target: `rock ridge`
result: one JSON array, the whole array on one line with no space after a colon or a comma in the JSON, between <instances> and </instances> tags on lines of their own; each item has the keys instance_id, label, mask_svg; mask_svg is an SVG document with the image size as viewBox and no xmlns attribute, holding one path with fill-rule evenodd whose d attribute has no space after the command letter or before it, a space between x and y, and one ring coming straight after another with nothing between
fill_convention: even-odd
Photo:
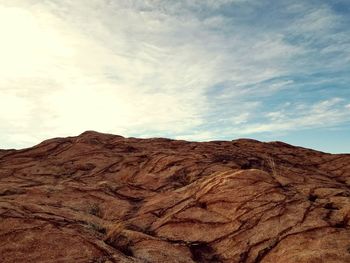
<instances>
[{"instance_id":1,"label":"rock ridge","mask_svg":"<svg viewBox=\"0 0 350 263\"><path fill-rule=\"evenodd\" d=\"M87 131L75 137L49 139L33 147L20 150L0 150L0 262L175 262L179 263L196 262L350 262L350 154L330 154L294 146L281 142L266 143L248 139L228 141L196 142L158 138L147 139L127 138L116 135Z\"/></svg>"}]
</instances>

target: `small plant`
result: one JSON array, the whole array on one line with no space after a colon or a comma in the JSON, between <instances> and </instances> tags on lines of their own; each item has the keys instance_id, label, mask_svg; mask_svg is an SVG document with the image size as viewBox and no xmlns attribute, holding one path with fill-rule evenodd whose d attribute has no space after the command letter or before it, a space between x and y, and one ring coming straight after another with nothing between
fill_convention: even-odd
<instances>
[{"instance_id":1,"label":"small plant","mask_svg":"<svg viewBox=\"0 0 350 263\"><path fill-rule=\"evenodd\" d=\"M102 234L106 234L106 228L103 226L99 224L89 222L91 223L88 224L90 228L97 232L101 233Z\"/></svg>"},{"instance_id":2,"label":"small plant","mask_svg":"<svg viewBox=\"0 0 350 263\"><path fill-rule=\"evenodd\" d=\"M107 234L105 239L108 241L113 243L113 242L117 240L120 235L122 234L125 229L125 225L123 222L119 221L117 222L116 222L107 226Z\"/></svg>"},{"instance_id":3,"label":"small plant","mask_svg":"<svg viewBox=\"0 0 350 263\"><path fill-rule=\"evenodd\" d=\"M272 176L275 180L278 185L284 190L288 190L288 186L290 183L289 179L281 174L281 171L283 171L280 166L280 172L275 162L273 158L274 157L269 156L265 158L264 159L264 164L266 161L265 168L265 169L269 170ZM315 197L311 197L312 200Z\"/></svg>"},{"instance_id":4,"label":"small plant","mask_svg":"<svg viewBox=\"0 0 350 263\"><path fill-rule=\"evenodd\" d=\"M98 204L96 203L92 204L91 203L88 207L88 212L89 214L94 215L98 217L101 217L101 210Z\"/></svg>"},{"instance_id":5,"label":"small plant","mask_svg":"<svg viewBox=\"0 0 350 263\"><path fill-rule=\"evenodd\" d=\"M168 179L172 182L174 182L182 186L188 185L189 184L193 182L195 178L195 174L193 173L188 172L184 169L179 169L181 170L178 170Z\"/></svg>"},{"instance_id":6,"label":"small plant","mask_svg":"<svg viewBox=\"0 0 350 263\"><path fill-rule=\"evenodd\" d=\"M325 209L334 210L339 210L339 208L338 208L332 203L326 203L324 206Z\"/></svg>"},{"instance_id":7,"label":"small plant","mask_svg":"<svg viewBox=\"0 0 350 263\"><path fill-rule=\"evenodd\" d=\"M107 229L108 229L107 234L105 240L106 243L116 248L127 256L132 256L133 254L132 250L130 248L132 245L132 240L130 239L128 230L126 230L126 227L124 223L120 221L118 221L108 226Z\"/></svg>"},{"instance_id":8,"label":"small plant","mask_svg":"<svg viewBox=\"0 0 350 263\"><path fill-rule=\"evenodd\" d=\"M311 202L315 202L317 199L318 198L317 195L313 194L310 193L308 197L308 200Z\"/></svg>"},{"instance_id":9,"label":"small plant","mask_svg":"<svg viewBox=\"0 0 350 263\"><path fill-rule=\"evenodd\" d=\"M283 189L283 191L289 191L290 189L291 184L290 180L286 177L282 175L282 170L283 172L282 166L280 167L277 166L273 157L269 156L268 155L265 159L264 157L264 169L268 171L279 186L279 187Z\"/></svg>"},{"instance_id":10,"label":"small plant","mask_svg":"<svg viewBox=\"0 0 350 263\"><path fill-rule=\"evenodd\" d=\"M350 219L349 215L346 215L342 220L334 225L335 228L347 228L349 224Z\"/></svg>"},{"instance_id":11,"label":"small plant","mask_svg":"<svg viewBox=\"0 0 350 263\"><path fill-rule=\"evenodd\" d=\"M271 157L267 157L266 160L267 164L271 171L273 177L276 178L278 175L278 173L276 165L274 159Z\"/></svg>"},{"instance_id":12,"label":"small plant","mask_svg":"<svg viewBox=\"0 0 350 263\"><path fill-rule=\"evenodd\" d=\"M235 157L231 155L225 154L217 154L212 157L212 161L216 163L220 163L227 164L227 163L235 160Z\"/></svg>"}]
</instances>

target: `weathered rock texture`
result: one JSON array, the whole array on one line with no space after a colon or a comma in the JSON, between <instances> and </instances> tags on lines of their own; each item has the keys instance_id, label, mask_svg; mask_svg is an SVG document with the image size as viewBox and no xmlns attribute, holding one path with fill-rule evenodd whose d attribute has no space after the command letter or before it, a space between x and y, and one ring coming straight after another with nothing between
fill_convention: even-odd
<instances>
[{"instance_id":1,"label":"weathered rock texture","mask_svg":"<svg viewBox=\"0 0 350 263\"><path fill-rule=\"evenodd\" d=\"M179 262L273 262L350 262L350 155L333 155L293 146L279 142L264 143L252 140L219 141L199 143L164 139L138 139L91 132L86 132L77 137L51 139L29 149L0 151L0 262Z\"/></svg>"}]
</instances>

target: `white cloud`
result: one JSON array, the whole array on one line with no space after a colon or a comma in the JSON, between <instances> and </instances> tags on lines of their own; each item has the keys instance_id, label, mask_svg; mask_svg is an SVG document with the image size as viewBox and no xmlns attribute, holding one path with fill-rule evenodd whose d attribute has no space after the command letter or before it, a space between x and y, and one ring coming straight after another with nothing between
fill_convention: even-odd
<instances>
[{"instance_id":1,"label":"white cloud","mask_svg":"<svg viewBox=\"0 0 350 263\"><path fill-rule=\"evenodd\" d=\"M193 132L190 134L188 134L178 135L173 138L180 140L195 141L208 141L215 140L216 137L217 139L217 134L209 131L202 131L200 132L196 131L198 132Z\"/></svg>"},{"instance_id":2,"label":"white cloud","mask_svg":"<svg viewBox=\"0 0 350 263\"><path fill-rule=\"evenodd\" d=\"M240 124L247 123L250 117L251 117L251 113L248 111L243 113L242 113L238 115L234 116L230 119L231 122L236 125Z\"/></svg>"},{"instance_id":3,"label":"white cloud","mask_svg":"<svg viewBox=\"0 0 350 263\"><path fill-rule=\"evenodd\" d=\"M40 5L27 9L16 7L1 7L1 24L7 29L2 31L2 39L8 39L0 44L0 51L3 58L0 63L1 73L0 91L2 99L0 119L10 118L11 122L26 126L27 130L21 130L14 127L9 137L14 137L18 133L36 133L39 140L51 136L79 133L87 129L96 129L101 131L135 133L139 130L148 129L157 131L172 130L176 132L198 125L201 121L198 110L202 105L200 90L210 79L210 65L205 66L201 50L196 51L193 46L176 48L169 46L159 46L142 40L142 35L135 34L135 39L121 31L104 33L112 28L105 27L91 28L92 36L88 36L80 27L94 10L88 8L76 27L64 21L54 13L47 11L46 6ZM115 24L121 23L125 17L116 18L110 17ZM42 119L38 126L30 122L35 117ZM140 21L131 21L135 27L141 27ZM146 24L155 22L150 18L146 18ZM135 41L140 41L132 48L128 47ZM132 14L136 19L141 19L136 12ZM104 39L95 38L102 32ZM1 122L8 127L13 124ZM160 30L169 30L159 25ZM14 31L7 28L10 23ZM70 20L72 14L66 13ZM185 65L191 65L189 71ZM198 101L192 104L194 98ZM39 102L41 107L36 107ZM104 46L103 41L107 41Z\"/></svg>"},{"instance_id":4,"label":"white cloud","mask_svg":"<svg viewBox=\"0 0 350 263\"><path fill-rule=\"evenodd\" d=\"M239 129L234 130L234 134L249 134L267 132L274 132L287 131L300 130L312 128L329 127L350 121L350 115L348 110L344 110L344 100L340 98L330 98L332 99L317 102L311 105L302 104L296 105L286 105L286 107L279 111L268 112L265 116L269 119L261 123L256 123L243 126Z\"/></svg>"},{"instance_id":5,"label":"white cloud","mask_svg":"<svg viewBox=\"0 0 350 263\"><path fill-rule=\"evenodd\" d=\"M330 29L337 23L337 19L334 13L330 11L328 7L322 7L313 8L315 7L309 8L306 7L308 9L306 13L305 11L305 5L302 13L300 14L304 15L293 25L294 29L300 33L301 32L314 33L318 34L322 32L326 31Z\"/></svg>"},{"instance_id":6,"label":"white cloud","mask_svg":"<svg viewBox=\"0 0 350 263\"><path fill-rule=\"evenodd\" d=\"M166 134L175 138L212 139L220 133L220 129L213 130L207 118L214 111L223 123L246 128L239 131L248 133L252 130L274 130L274 126L255 126L250 122L256 122L255 113L259 105L254 98L247 100L250 96L268 96L294 85L293 80L284 78L265 84L268 80L291 75L304 68L290 62L294 58L305 54L306 47L287 43L285 32L297 30L298 23L309 26L304 31L317 30L330 21L333 25L336 20L324 7L316 9L286 30L268 30L260 32L253 26L232 23L231 18L216 12L225 4L232 3L242 5L251 0L189 1L142 0L122 1L93 0L89 1L49 0L45 1L25 0L3 0L0 4L0 101L0 139L6 145L0 148L14 146L18 147L29 146L49 137L73 135L88 129L121 134L125 136L134 136ZM332 107L327 104L305 109L317 113ZM225 90L220 94L212 87L225 82ZM283 115L279 116L271 112L269 117L273 120L285 119ZM199 10L210 10L213 14L201 17ZM232 104L228 110L223 109L223 102ZM292 125L279 123L284 130ZM211 97L206 94L211 89L215 95ZM208 127L207 131L200 130L204 126ZM321 15L328 15L324 20Z\"/></svg>"},{"instance_id":7,"label":"white cloud","mask_svg":"<svg viewBox=\"0 0 350 263\"><path fill-rule=\"evenodd\" d=\"M273 112L270 112L267 114L266 115L269 119L274 120L272 121L283 119L281 118L285 117L285 114L281 111L277 111Z\"/></svg>"}]
</instances>

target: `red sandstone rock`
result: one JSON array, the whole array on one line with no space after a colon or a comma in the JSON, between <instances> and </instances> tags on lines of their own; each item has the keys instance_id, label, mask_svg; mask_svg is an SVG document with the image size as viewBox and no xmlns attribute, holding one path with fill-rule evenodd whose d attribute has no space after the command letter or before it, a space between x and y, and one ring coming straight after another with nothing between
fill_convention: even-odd
<instances>
[{"instance_id":1,"label":"red sandstone rock","mask_svg":"<svg viewBox=\"0 0 350 263\"><path fill-rule=\"evenodd\" d=\"M0 262L219 262L350 262L350 155L333 155L293 146L279 142L264 143L247 139L198 143L163 139L138 139L91 132L86 132L77 137L51 139L27 150L0 150Z\"/></svg>"}]
</instances>

